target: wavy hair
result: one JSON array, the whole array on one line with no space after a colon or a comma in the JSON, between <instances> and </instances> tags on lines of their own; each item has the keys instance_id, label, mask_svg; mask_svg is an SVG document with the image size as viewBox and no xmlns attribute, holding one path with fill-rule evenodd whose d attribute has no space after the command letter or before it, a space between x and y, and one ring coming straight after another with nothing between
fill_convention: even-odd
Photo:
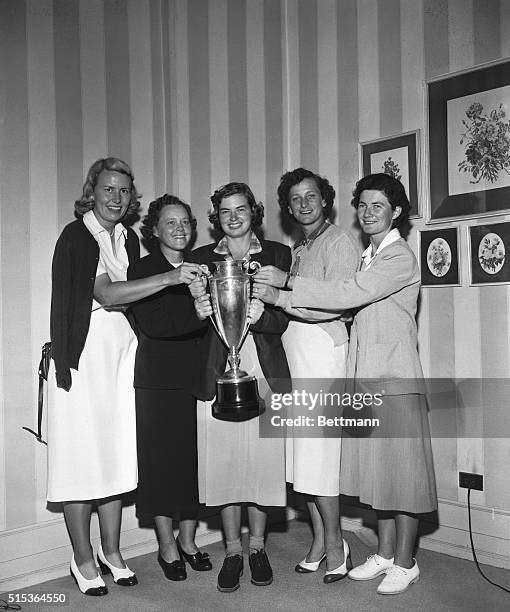
<instances>
[{"instance_id":1,"label":"wavy hair","mask_svg":"<svg viewBox=\"0 0 510 612\"><path fill-rule=\"evenodd\" d=\"M310 179L314 180L326 205L324 208L324 218L329 219L333 207L335 195L335 191L327 179L307 169L301 167L288 172L282 175L277 191L279 205L283 213L292 216L289 210L289 195L291 188L306 179Z\"/></svg>"},{"instance_id":2,"label":"wavy hair","mask_svg":"<svg viewBox=\"0 0 510 612\"><path fill-rule=\"evenodd\" d=\"M395 210L397 206L401 207L401 213L397 218L393 219L392 228L403 226L409 219L410 204L403 185L399 180L385 173L374 173L364 177L357 182L352 195L351 205L358 210L361 193L365 190L376 190L384 193L392 209Z\"/></svg>"},{"instance_id":3,"label":"wavy hair","mask_svg":"<svg viewBox=\"0 0 510 612\"><path fill-rule=\"evenodd\" d=\"M141 197L136 188L134 181L134 175L129 165L120 159L113 157L99 159L93 163L89 170L84 184L81 198L75 201L74 207L76 215L82 216L87 212L93 209L95 204L93 194L100 173L105 170L118 172L129 177L131 185L131 196L126 215L130 215L136 212L140 206L139 198Z\"/></svg>"},{"instance_id":4,"label":"wavy hair","mask_svg":"<svg viewBox=\"0 0 510 612\"><path fill-rule=\"evenodd\" d=\"M190 206L174 195L165 194L150 203L147 214L143 219L140 229L142 235L145 241L145 245L149 251L155 250L159 242L158 238L154 234L154 229L157 225L159 221L161 212L166 206L173 205L178 205L183 207L186 211L190 222L192 233L190 245L193 241L197 225L197 221L193 214Z\"/></svg>"},{"instance_id":5,"label":"wavy hair","mask_svg":"<svg viewBox=\"0 0 510 612\"><path fill-rule=\"evenodd\" d=\"M219 220L219 208L222 200L233 195L244 195L249 205L252 214L251 225L252 231L261 226L264 215L264 207L261 202L257 202L253 193L250 188L246 183L238 182L231 182L221 187L214 192L210 198L212 205L212 209L208 216L210 222L217 231L222 232L221 226Z\"/></svg>"}]
</instances>

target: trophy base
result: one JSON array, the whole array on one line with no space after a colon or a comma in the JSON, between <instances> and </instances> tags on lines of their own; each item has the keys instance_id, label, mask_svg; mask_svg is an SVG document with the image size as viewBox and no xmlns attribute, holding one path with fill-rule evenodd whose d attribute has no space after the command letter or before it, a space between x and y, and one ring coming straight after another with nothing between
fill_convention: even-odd
<instances>
[{"instance_id":1,"label":"trophy base","mask_svg":"<svg viewBox=\"0 0 510 612\"><path fill-rule=\"evenodd\" d=\"M231 379L218 379L216 398L212 406L212 413L213 417L219 420L238 422L245 421L257 417L265 411L265 404L258 394L258 387L256 378L251 376L246 376L241 378Z\"/></svg>"}]
</instances>

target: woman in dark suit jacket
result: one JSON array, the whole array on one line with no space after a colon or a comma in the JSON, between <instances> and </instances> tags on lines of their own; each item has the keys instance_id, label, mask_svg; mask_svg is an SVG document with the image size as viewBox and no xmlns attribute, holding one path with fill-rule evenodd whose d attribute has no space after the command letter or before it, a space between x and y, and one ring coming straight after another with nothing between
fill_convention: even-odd
<instances>
[{"instance_id":1,"label":"woman in dark suit jacket","mask_svg":"<svg viewBox=\"0 0 510 612\"><path fill-rule=\"evenodd\" d=\"M196 403L190 391L191 376L196 369L197 343L205 328L204 324L197 318L187 286L179 284L134 304L133 309L139 332L139 341L135 364L135 379L139 483L138 488L137 515L154 517L159 543L158 561L169 580L181 580L186 579L185 558L195 570L204 571L212 568L207 554L199 552L194 542L198 504L196 432ZM196 226L190 207L174 196L164 195L150 204L148 214L144 219L141 231L148 244L150 254L129 267L128 278L137 279L189 266L184 262L184 254ZM172 526L172 518L180 519L179 538L175 542Z\"/></svg>"},{"instance_id":2,"label":"woman in dark suit jacket","mask_svg":"<svg viewBox=\"0 0 510 612\"><path fill-rule=\"evenodd\" d=\"M283 439L259 437L258 418L242 422L227 422L212 419L210 401L215 396L217 378L223 374L227 365L227 350L210 324L201 350L205 362L193 390L202 402L198 402L199 476L200 501L207 505L222 506L221 514L226 543L226 557L218 577L218 590L225 592L235 591L239 586L239 578L243 570L243 561L241 543L241 503L248 503L248 517L250 533L249 556L252 584L263 586L272 583L272 570L264 548L264 538L268 506L285 506L286 498ZM202 247L192 252L192 261L202 264L231 259L258 262L263 265L275 265L289 271L291 259L290 249L280 243L258 239L253 230L262 224L263 206L256 201L250 188L245 183L229 183L216 191L211 198L213 210L209 218L214 227L224 235L220 242ZM261 302L255 299L252 303L252 323L240 351L242 369L259 379L261 396L269 384L274 392L290 392L290 374L281 339L289 320L284 312L269 306L262 312ZM204 318L212 313L209 296L203 295L197 298L197 312ZM200 294L194 290L195 282L190 287L195 295Z\"/></svg>"}]
</instances>

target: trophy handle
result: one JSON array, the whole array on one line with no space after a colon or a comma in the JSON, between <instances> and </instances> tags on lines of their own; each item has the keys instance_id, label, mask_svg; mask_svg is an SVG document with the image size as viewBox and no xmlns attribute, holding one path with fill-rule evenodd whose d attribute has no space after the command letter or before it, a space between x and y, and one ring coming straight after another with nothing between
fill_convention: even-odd
<instances>
[{"instance_id":1,"label":"trophy handle","mask_svg":"<svg viewBox=\"0 0 510 612\"><path fill-rule=\"evenodd\" d=\"M259 262L251 260L249 261L243 261L243 269L247 275L251 277L252 276L258 272L262 266L261 266L260 262Z\"/></svg>"},{"instance_id":2,"label":"trophy handle","mask_svg":"<svg viewBox=\"0 0 510 612\"><path fill-rule=\"evenodd\" d=\"M251 324L251 317L248 315L246 318L245 325L243 330L241 344L243 343L246 336L248 332L250 324Z\"/></svg>"},{"instance_id":3,"label":"trophy handle","mask_svg":"<svg viewBox=\"0 0 510 612\"><path fill-rule=\"evenodd\" d=\"M208 319L209 318L215 330L220 338L222 337L219 329L214 318L214 315L209 315Z\"/></svg>"},{"instance_id":4,"label":"trophy handle","mask_svg":"<svg viewBox=\"0 0 510 612\"><path fill-rule=\"evenodd\" d=\"M243 261L242 267L245 272L250 278L255 275L262 266L261 266L260 262L250 260L248 261ZM242 336L242 340L243 342L248 332L249 327L251 323L251 317L248 315L246 319L244 328ZM251 300L251 294L250 297Z\"/></svg>"}]
</instances>

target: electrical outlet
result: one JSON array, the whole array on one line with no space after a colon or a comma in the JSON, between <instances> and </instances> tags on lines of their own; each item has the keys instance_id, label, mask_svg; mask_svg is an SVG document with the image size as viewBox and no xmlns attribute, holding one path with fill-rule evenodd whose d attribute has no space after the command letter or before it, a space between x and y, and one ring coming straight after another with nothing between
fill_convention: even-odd
<instances>
[{"instance_id":1,"label":"electrical outlet","mask_svg":"<svg viewBox=\"0 0 510 612\"><path fill-rule=\"evenodd\" d=\"M473 473L459 472L459 488L470 488L473 490L483 491L483 475Z\"/></svg>"}]
</instances>

